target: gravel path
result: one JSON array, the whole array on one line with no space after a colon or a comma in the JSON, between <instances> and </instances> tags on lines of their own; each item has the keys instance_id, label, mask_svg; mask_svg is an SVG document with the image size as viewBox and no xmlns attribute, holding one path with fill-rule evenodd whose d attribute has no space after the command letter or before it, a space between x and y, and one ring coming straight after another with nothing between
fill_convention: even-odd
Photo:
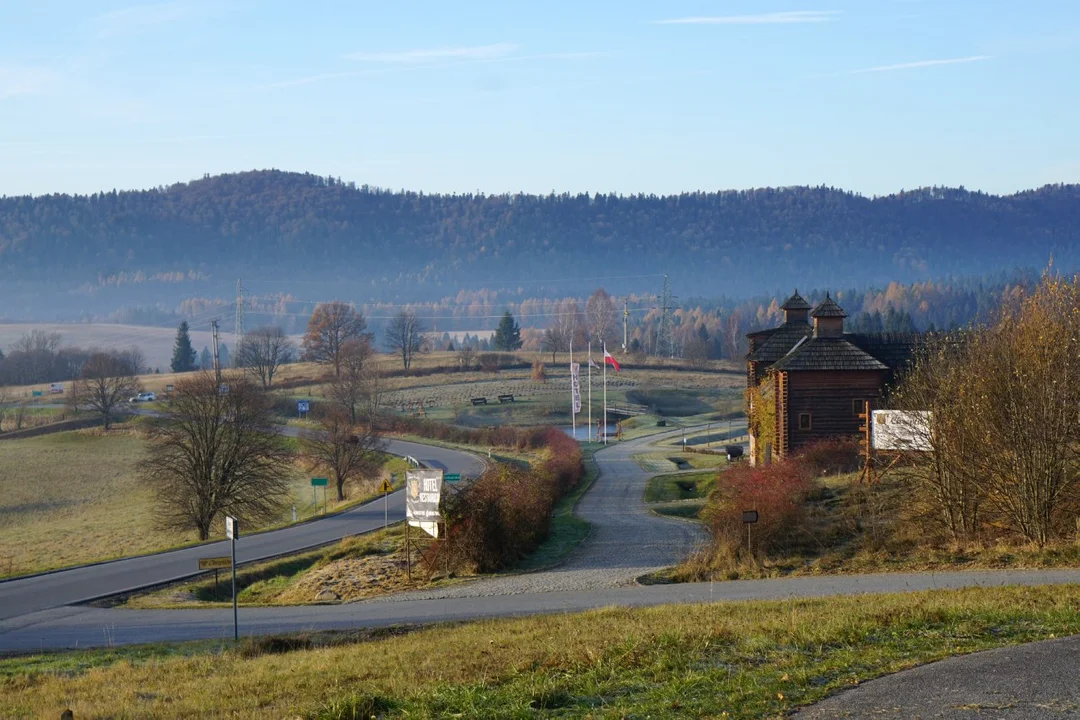
<instances>
[{"instance_id":1,"label":"gravel path","mask_svg":"<svg viewBox=\"0 0 1080 720\"><path fill-rule=\"evenodd\" d=\"M595 454L600 475L578 504L576 514L592 524L591 536L562 564L550 570L492 578L440 590L403 593L367 601L371 603L584 590L634 585L638 577L677 563L706 537L697 523L650 514L643 498L648 479L656 473L646 473L632 459L632 455L642 453L650 444L684 432L680 430L615 444Z\"/></svg>"}]
</instances>

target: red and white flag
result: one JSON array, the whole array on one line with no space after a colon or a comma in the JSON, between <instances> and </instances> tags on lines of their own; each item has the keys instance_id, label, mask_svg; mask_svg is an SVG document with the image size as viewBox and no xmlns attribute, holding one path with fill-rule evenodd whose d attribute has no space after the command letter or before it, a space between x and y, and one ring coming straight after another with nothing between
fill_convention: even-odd
<instances>
[{"instance_id":1,"label":"red and white flag","mask_svg":"<svg viewBox=\"0 0 1080 720\"><path fill-rule=\"evenodd\" d=\"M604 358L606 363L612 365L617 372L621 371L621 367L617 360L608 352L605 349L604 354Z\"/></svg>"}]
</instances>

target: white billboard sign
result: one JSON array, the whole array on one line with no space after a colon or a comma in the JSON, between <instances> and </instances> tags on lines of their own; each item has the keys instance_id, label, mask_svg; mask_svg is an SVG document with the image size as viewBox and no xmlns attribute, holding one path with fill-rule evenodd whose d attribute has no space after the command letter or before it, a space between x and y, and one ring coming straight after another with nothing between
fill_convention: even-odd
<instances>
[{"instance_id":1,"label":"white billboard sign","mask_svg":"<svg viewBox=\"0 0 1080 720\"><path fill-rule=\"evenodd\" d=\"M921 451L928 452L933 450L931 439L931 412L925 411L873 410L872 415L872 437L874 449L888 451Z\"/></svg>"},{"instance_id":2,"label":"white billboard sign","mask_svg":"<svg viewBox=\"0 0 1080 720\"><path fill-rule=\"evenodd\" d=\"M439 507L444 474L441 469L417 469L406 471L406 516L409 524L422 529L434 537L438 537L438 524L440 520Z\"/></svg>"}]
</instances>

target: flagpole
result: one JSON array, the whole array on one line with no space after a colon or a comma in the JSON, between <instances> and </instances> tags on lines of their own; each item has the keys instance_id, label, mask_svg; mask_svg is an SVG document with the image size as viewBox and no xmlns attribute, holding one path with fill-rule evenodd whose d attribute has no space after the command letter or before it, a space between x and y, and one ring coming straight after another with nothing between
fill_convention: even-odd
<instances>
[{"instance_id":1,"label":"flagpole","mask_svg":"<svg viewBox=\"0 0 1080 720\"><path fill-rule=\"evenodd\" d=\"M576 427L576 413L574 407L574 387L573 364L573 349L572 336L570 342L570 362L571 376L570 380L571 388L571 404L572 426L572 431L574 439L577 440Z\"/></svg>"},{"instance_id":2,"label":"flagpole","mask_svg":"<svg viewBox=\"0 0 1080 720\"><path fill-rule=\"evenodd\" d=\"M591 400L591 369L592 365L591 348L591 339L588 342L588 421L588 441L592 443L591 409L592 407Z\"/></svg>"},{"instance_id":3,"label":"flagpole","mask_svg":"<svg viewBox=\"0 0 1080 720\"><path fill-rule=\"evenodd\" d=\"M607 355L606 346L606 342L603 342L602 345L604 354L603 377L603 404L604 408L603 417L603 430L604 444L606 445L608 441L607 425L608 419L606 393L607 388L606 379Z\"/></svg>"}]
</instances>

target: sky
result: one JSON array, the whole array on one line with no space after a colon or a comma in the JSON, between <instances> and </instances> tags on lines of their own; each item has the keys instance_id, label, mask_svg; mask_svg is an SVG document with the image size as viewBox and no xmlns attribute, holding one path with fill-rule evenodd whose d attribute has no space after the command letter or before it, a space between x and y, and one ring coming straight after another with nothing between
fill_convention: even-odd
<instances>
[{"instance_id":1,"label":"sky","mask_svg":"<svg viewBox=\"0 0 1080 720\"><path fill-rule=\"evenodd\" d=\"M583 192L655 193L824 184L875 196L935 184L1007 193L1054 182L1080 182L1080 2L1073 0L712 0L535 2L475 1L322 2L317 0L180 0L155 4L82 0L1 0L0 5L0 196L149 188L226 172L268 168L311 172L380 187L438 192Z\"/></svg>"}]
</instances>

